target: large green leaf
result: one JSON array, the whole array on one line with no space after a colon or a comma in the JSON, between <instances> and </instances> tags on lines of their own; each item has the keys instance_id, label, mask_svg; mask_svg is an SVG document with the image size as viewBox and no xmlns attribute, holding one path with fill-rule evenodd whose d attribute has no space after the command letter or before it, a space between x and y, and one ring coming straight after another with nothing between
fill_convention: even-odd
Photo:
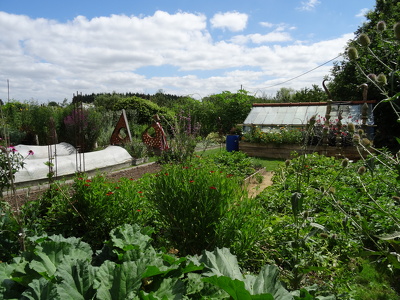
<instances>
[{"instance_id":1,"label":"large green leaf","mask_svg":"<svg viewBox=\"0 0 400 300\"><path fill-rule=\"evenodd\" d=\"M142 250L146 249L150 245L151 237L141 232L141 228L136 224L131 225L125 224L111 231L110 236L114 246L121 249L125 250L132 249L132 245L137 246Z\"/></svg>"},{"instance_id":2,"label":"large green leaf","mask_svg":"<svg viewBox=\"0 0 400 300\"><path fill-rule=\"evenodd\" d=\"M280 300L289 300L294 298L282 285L278 278L279 274L277 267L271 265L263 266L258 276L251 275L247 275L244 281L246 288L250 293L252 295L265 294L269 294L273 295L273 299Z\"/></svg>"},{"instance_id":3,"label":"large green leaf","mask_svg":"<svg viewBox=\"0 0 400 300\"><path fill-rule=\"evenodd\" d=\"M18 284L13 280L12 279L12 275L16 266L16 264L11 264L11 265L4 263L0 263L0 299L11 299L15 298L16 299L21 294L17 292L18 290Z\"/></svg>"},{"instance_id":4,"label":"large green leaf","mask_svg":"<svg viewBox=\"0 0 400 300\"><path fill-rule=\"evenodd\" d=\"M214 284L203 281L204 277L200 274L196 273L188 273L184 280L186 284L186 296L190 299L199 299L197 298L206 299L226 299L230 296L226 292Z\"/></svg>"},{"instance_id":5,"label":"large green leaf","mask_svg":"<svg viewBox=\"0 0 400 300\"><path fill-rule=\"evenodd\" d=\"M89 245L76 238L70 238L66 239L61 236L51 236L35 247L33 259L29 264L30 268L36 271L36 272L49 279L53 277L59 265L68 260L86 260L90 261L93 253Z\"/></svg>"},{"instance_id":6,"label":"large green leaf","mask_svg":"<svg viewBox=\"0 0 400 300\"><path fill-rule=\"evenodd\" d=\"M85 261L77 261L72 264L65 264L56 272L56 276L62 280L60 284L57 287L58 294L60 295L63 300L77 300L92 299L95 294L95 289L94 291L93 286L95 275L95 267L92 267L89 262Z\"/></svg>"},{"instance_id":7,"label":"large green leaf","mask_svg":"<svg viewBox=\"0 0 400 300\"><path fill-rule=\"evenodd\" d=\"M94 288L97 289L97 299L102 300L120 300L133 299L138 294L141 284L142 274L139 273L136 262L125 262L120 265L110 261L106 261L98 268L95 277Z\"/></svg>"},{"instance_id":8,"label":"large green leaf","mask_svg":"<svg viewBox=\"0 0 400 300\"><path fill-rule=\"evenodd\" d=\"M183 296L185 292L185 288L184 284L180 279L176 278L167 278L162 281L159 286L156 287L154 292L147 293L143 292L141 292L141 299L150 299L148 300L155 299L178 300L183 299Z\"/></svg>"},{"instance_id":9,"label":"large green leaf","mask_svg":"<svg viewBox=\"0 0 400 300\"><path fill-rule=\"evenodd\" d=\"M235 279L243 280L243 276L240 269L237 261L236 256L230 253L229 249L225 248L217 248L212 252L204 251L202 255L198 260L199 263L203 263L205 267L205 272L202 274L210 277L215 275L218 276L226 276Z\"/></svg>"},{"instance_id":10,"label":"large green leaf","mask_svg":"<svg viewBox=\"0 0 400 300\"><path fill-rule=\"evenodd\" d=\"M21 295L28 299L33 300L59 300L57 299L64 300L57 295L57 291L55 285L50 281L49 281L42 277L42 278L34 280L29 284L29 289L28 289Z\"/></svg>"},{"instance_id":11,"label":"large green leaf","mask_svg":"<svg viewBox=\"0 0 400 300\"><path fill-rule=\"evenodd\" d=\"M207 278L203 278L203 281L211 283L219 287L225 291L230 295L232 299L237 300L250 300L252 299L251 294L247 291L245 287L244 282L237 279L232 279L228 277L224 276L212 276ZM269 297L268 296L264 299L269 300L274 300L271 295L271 297Z\"/></svg>"}]
</instances>

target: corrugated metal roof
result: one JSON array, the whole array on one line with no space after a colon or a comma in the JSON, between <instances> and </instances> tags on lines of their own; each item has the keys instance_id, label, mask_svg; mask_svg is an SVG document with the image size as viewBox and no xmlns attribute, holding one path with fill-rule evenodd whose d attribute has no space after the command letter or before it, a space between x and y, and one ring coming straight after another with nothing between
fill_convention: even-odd
<instances>
[{"instance_id":1,"label":"corrugated metal roof","mask_svg":"<svg viewBox=\"0 0 400 300\"><path fill-rule=\"evenodd\" d=\"M298 126L303 126L307 124L310 118L314 116L323 123L326 112L327 102L318 102L314 103L282 103L260 104L253 104L253 108L242 125L283 126L287 125ZM357 125L362 123L361 117L362 115L361 110L364 103L368 103L368 116L367 125L374 125L372 110L372 106L376 101L359 102L348 102L332 103L331 107L330 122L336 122L340 112L342 117L342 124L352 123Z\"/></svg>"}]
</instances>

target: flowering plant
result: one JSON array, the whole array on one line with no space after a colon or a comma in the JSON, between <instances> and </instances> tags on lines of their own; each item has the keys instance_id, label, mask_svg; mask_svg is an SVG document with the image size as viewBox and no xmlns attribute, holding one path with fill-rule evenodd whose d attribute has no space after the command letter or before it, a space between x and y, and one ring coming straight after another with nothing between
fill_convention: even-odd
<instances>
[{"instance_id":1,"label":"flowering plant","mask_svg":"<svg viewBox=\"0 0 400 300\"><path fill-rule=\"evenodd\" d=\"M4 190L10 188L13 184L15 177L15 173L19 170L23 168L24 164L24 157L12 146L7 146L7 143L0 137L0 198L2 198L2 194ZM33 151L31 149L28 153L28 155L33 155Z\"/></svg>"},{"instance_id":2,"label":"flowering plant","mask_svg":"<svg viewBox=\"0 0 400 300\"><path fill-rule=\"evenodd\" d=\"M170 141L169 139L170 148L168 151L164 151L163 154L162 160L167 161L173 161L182 162L190 158L194 152L197 143L200 130L200 125L198 122L194 122L190 114L182 111L174 118L174 123L169 125L169 130L172 134Z\"/></svg>"}]
</instances>

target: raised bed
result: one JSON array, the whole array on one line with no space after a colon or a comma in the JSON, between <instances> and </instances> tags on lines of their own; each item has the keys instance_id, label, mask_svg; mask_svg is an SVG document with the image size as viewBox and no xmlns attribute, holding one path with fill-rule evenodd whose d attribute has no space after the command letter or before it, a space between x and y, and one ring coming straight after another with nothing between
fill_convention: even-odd
<instances>
[{"instance_id":1,"label":"raised bed","mask_svg":"<svg viewBox=\"0 0 400 300\"><path fill-rule=\"evenodd\" d=\"M252 157L257 157L277 159L287 159L291 158L291 153L295 151L300 154L312 153L316 153L327 156L332 157L343 158L347 158L351 160L358 160L361 158L359 150L354 146L343 147L321 146L309 146L305 147L301 145L295 144L261 144L239 141L239 151L241 151ZM367 156L366 152L360 150L363 157Z\"/></svg>"}]
</instances>

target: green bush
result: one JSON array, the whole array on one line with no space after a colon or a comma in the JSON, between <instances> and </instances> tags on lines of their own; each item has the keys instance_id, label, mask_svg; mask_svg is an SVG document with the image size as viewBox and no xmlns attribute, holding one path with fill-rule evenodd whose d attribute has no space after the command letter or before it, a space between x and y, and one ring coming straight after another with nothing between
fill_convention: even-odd
<instances>
[{"instance_id":1,"label":"green bush","mask_svg":"<svg viewBox=\"0 0 400 300\"><path fill-rule=\"evenodd\" d=\"M98 175L90 179L86 176L81 176L77 175L72 186L54 184L39 200L27 203L23 209L25 215L35 215L38 230L50 234L61 234L67 237L72 236L81 237L91 245L96 246L100 245L102 241L108 238L107 234L112 229L124 223L137 223L142 225L151 224L154 212L150 207L145 197L145 179L137 180L133 180L129 178L124 178L117 182L108 182L105 177ZM33 228L33 224L29 224L28 228Z\"/></svg>"}]
</instances>

